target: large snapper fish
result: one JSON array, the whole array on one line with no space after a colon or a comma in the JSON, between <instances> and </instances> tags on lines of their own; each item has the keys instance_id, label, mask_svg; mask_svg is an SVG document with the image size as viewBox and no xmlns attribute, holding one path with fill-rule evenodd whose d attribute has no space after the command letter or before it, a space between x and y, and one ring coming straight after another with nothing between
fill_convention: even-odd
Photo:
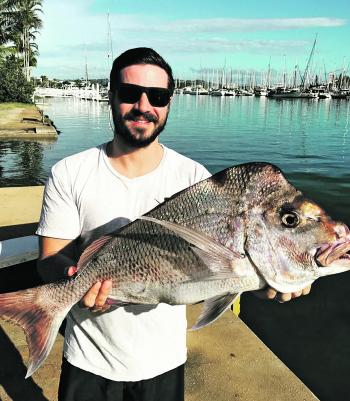
<instances>
[{"instance_id":1,"label":"large snapper fish","mask_svg":"<svg viewBox=\"0 0 350 401\"><path fill-rule=\"evenodd\" d=\"M27 377L40 367L51 349L62 321L74 304L78 302L96 281L110 279L113 283L108 303L118 306L133 304L191 304L205 300L202 312L194 328L203 327L218 318L231 304L237 295L245 291L260 289L268 285L280 292L297 292L320 277L350 270L350 235L348 227L343 223L335 222L315 203L307 199L287 181L278 167L265 163L249 163L226 169L205 180L174 195L148 213L114 233L96 240L83 253L79 261L77 274L72 278L25 290L0 295L0 316L22 326L26 334L30 355Z\"/></svg>"}]
</instances>

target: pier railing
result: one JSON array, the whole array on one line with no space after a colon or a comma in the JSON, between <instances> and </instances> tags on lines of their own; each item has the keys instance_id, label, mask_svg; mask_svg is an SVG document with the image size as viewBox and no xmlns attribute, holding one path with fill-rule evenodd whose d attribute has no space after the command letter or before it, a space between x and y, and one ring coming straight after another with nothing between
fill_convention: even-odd
<instances>
[{"instance_id":1,"label":"pier railing","mask_svg":"<svg viewBox=\"0 0 350 401\"><path fill-rule=\"evenodd\" d=\"M31 260L36 259L38 255L38 241L36 236L34 235L39 217L43 193L43 186L35 186L37 187L3 188L0 189L1 208L0 217L0 268L14 265Z\"/></svg>"}]
</instances>

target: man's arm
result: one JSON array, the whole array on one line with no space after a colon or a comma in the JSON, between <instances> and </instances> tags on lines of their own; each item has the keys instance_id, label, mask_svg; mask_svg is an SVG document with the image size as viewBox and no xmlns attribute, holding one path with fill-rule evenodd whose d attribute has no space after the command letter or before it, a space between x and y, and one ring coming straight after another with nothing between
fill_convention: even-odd
<instances>
[{"instance_id":1,"label":"man's arm","mask_svg":"<svg viewBox=\"0 0 350 401\"><path fill-rule=\"evenodd\" d=\"M39 236L39 257L37 265L37 269L40 276L44 282L53 282L67 277L68 270L70 266L74 266L76 263L76 252L74 240L69 240Z\"/></svg>"},{"instance_id":2,"label":"man's arm","mask_svg":"<svg viewBox=\"0 0 350 401\"><path fill-rule=\"evenodd\" d=\"M44 281L54 281L74 275L77 269L76 266L77 255L74 240L70 240L54 238L39 236L39 248L38 271ZM83 307L92 309L94 311L99 311L109 309L105 304L112 286L110 279L102 282L98 282L94 284L81 300Z\"/></svg>"}]
</instances>

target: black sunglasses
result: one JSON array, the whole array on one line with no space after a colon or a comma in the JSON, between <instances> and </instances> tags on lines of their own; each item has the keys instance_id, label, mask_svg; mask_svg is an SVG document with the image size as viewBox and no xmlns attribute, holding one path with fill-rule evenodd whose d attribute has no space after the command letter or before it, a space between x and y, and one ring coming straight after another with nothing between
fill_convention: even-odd
<instances>
[{"instance_id":1,"label":"black sunglasses","mask_svg":"<svg viewBox=\"0 0 350 401\"><path fill-rule=\"evenodd\" d=\"M163 107L169 104L171 96L170 90L166 88L152 87L145 87L137 85L126 83L120 83L117 88L117 95L121 103L133 104L139 101L141 97L142 93L146 93L150 104L155 107Z\"/></svg>"}]
</instances>

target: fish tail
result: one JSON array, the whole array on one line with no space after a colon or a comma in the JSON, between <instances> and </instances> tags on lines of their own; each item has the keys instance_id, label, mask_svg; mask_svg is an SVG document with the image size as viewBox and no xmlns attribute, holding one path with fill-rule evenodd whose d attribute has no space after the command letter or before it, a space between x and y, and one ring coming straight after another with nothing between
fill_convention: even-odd
<instances>
[{"instance_id":1,"label":"fish tail","mask_svg":"<svg viewBox=\"0 0 350 401\"><path fill-rule=\"evenodd\" d=\"M72 305L69 306L60 304L50 305L44 297L44 293L43 288L46 285L37 287L10 293L0 294L0 317L5 320L9 321L22 327L25 333L29 351L29 357L26 378L32 375L42 364L48 355L55 341L60 326L62 322Z\"/></svg>"}]
</instances>

